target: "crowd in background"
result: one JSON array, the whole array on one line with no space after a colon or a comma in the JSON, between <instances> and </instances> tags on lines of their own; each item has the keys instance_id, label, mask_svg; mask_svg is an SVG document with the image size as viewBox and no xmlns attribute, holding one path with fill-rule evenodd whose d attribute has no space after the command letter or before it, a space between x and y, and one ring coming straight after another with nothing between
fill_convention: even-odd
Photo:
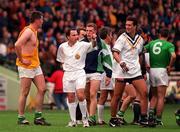
<instances>
[{"instance_id":1,"label":"crowd in background","mask_svg":"<svg viewBox=\"0 0 180 132\"><path fill-rule=\"evenodd\" d=\"M15 55L14 43L17 39L19 33L29 22L29 16L32 10L38 10L44 12L44 23L42 29L43 30L39 30L39 54L43 71L44 71L45 75L50 76L57 66L56 59L56 52L58 47L62 42L66 41L65 33L69 27L80 27L85 26L87 22L91 22L96 23L97 27L100 28L103 26L107 26L112 28L115 35L119 32L119 30L123 29L126 18L127 15L132 14L138 19L138 25L146 30L151 39L156 39L160 28L167 27L171 31L169 41L173 43L176 47L177 60L176 61L174 70L180 71L180 67L178 67L180 64L180 42L179 38L180 24L180 2L173 0L0 0L0 64L15 70L16 69L15 65L16 53Z\"/></svg>"}]
</instances>

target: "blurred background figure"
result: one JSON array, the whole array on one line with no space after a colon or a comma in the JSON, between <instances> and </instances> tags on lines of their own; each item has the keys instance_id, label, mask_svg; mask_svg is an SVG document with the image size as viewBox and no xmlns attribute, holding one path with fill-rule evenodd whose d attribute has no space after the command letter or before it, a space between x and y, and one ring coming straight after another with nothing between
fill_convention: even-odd
<instances>
[{"instance_id":1,"label":"blurred background figure","mask_svg":"<svg viewBox=\"0 0 180 132\"><path fill-rule=\"evenodd\" d=\"M58 109L63 109L67 110L68 108L66 99L66 95L63 91L63 83L62 81L64 72L63 72L61 68L60 68L55 71L53 73L50 77L46 77L46 80L49 82L53 83L54 85L53 95L55 103Z\"/></svg>"}]
</instances>

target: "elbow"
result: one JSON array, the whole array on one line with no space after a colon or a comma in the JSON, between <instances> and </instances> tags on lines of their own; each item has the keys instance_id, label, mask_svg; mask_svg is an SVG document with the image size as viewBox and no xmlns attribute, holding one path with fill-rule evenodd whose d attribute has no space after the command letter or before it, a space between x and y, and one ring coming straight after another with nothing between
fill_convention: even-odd
<instances>
[{"instance_id":1,"label":"elbow","mask_svg":"<svg viewBox=\"0 0 180 132\"><path fill-rule=\"evenodd\" d=\"M176 54L174 54L176 53L172 54L172 58L175 59L176 59Z\"/></svg>"},{"instance_id":2,"label":"elbow","mask_svg":"<svg viewBox=\"0 0 180 132\"><path fill-rule=\"evenodd\" d=\"M20 47L22 46L17 43L15 43L15 48L16 50L22 48Z\"/></svg>"}]
</instances>

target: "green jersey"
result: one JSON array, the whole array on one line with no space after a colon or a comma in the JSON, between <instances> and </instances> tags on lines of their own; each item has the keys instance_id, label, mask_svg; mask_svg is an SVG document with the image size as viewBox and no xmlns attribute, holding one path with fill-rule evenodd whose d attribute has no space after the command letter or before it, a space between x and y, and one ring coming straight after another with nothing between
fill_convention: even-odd
<instances>
[{"instance_id":1,"label":"green jersey","mask_svg":"<svg viewBox=\"0 0 180 132\"><path fill-rule=\"evenodd\" d=\"M147 51L148 53L149 51L150 61L150 67L153 68L165 68L169 65L171 54L171 53L175 51L175 48L173 44L164 40L157 39L157 40L152 41L148 44L145 47Z\"/></svg>"}]
</instances>

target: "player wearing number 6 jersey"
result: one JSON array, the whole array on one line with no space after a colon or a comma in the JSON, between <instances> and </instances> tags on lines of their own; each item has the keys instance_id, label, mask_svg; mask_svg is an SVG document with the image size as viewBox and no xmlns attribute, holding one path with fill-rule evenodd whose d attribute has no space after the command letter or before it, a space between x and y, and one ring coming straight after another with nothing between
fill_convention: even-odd
<instances>
[{"instance_id":1,"label":"player wearing number 6 jersey","mask_svg":"<svg viewBox=\"0 0 180 132\"><path fill-rule=\"evenodd\" d=\"M168 75L171 70L171 66L172 67L176 57L173 44L167 41L168 37L168 31L167 29L163 29L160 31L160 35L159 39L152 41L147 45L146 44L145 49L150 55L150 80L152 88L152 98L150 103L149 118L149 125L151 126L155 126L156 124L161 125L163 125L161 120L164 104L164 99L166 91L166 89L168 85ZM154 113L155 107L156 109L156 115L157 119L155 120L154 116L155 117Z\"/></svg>"}]
</instances>

